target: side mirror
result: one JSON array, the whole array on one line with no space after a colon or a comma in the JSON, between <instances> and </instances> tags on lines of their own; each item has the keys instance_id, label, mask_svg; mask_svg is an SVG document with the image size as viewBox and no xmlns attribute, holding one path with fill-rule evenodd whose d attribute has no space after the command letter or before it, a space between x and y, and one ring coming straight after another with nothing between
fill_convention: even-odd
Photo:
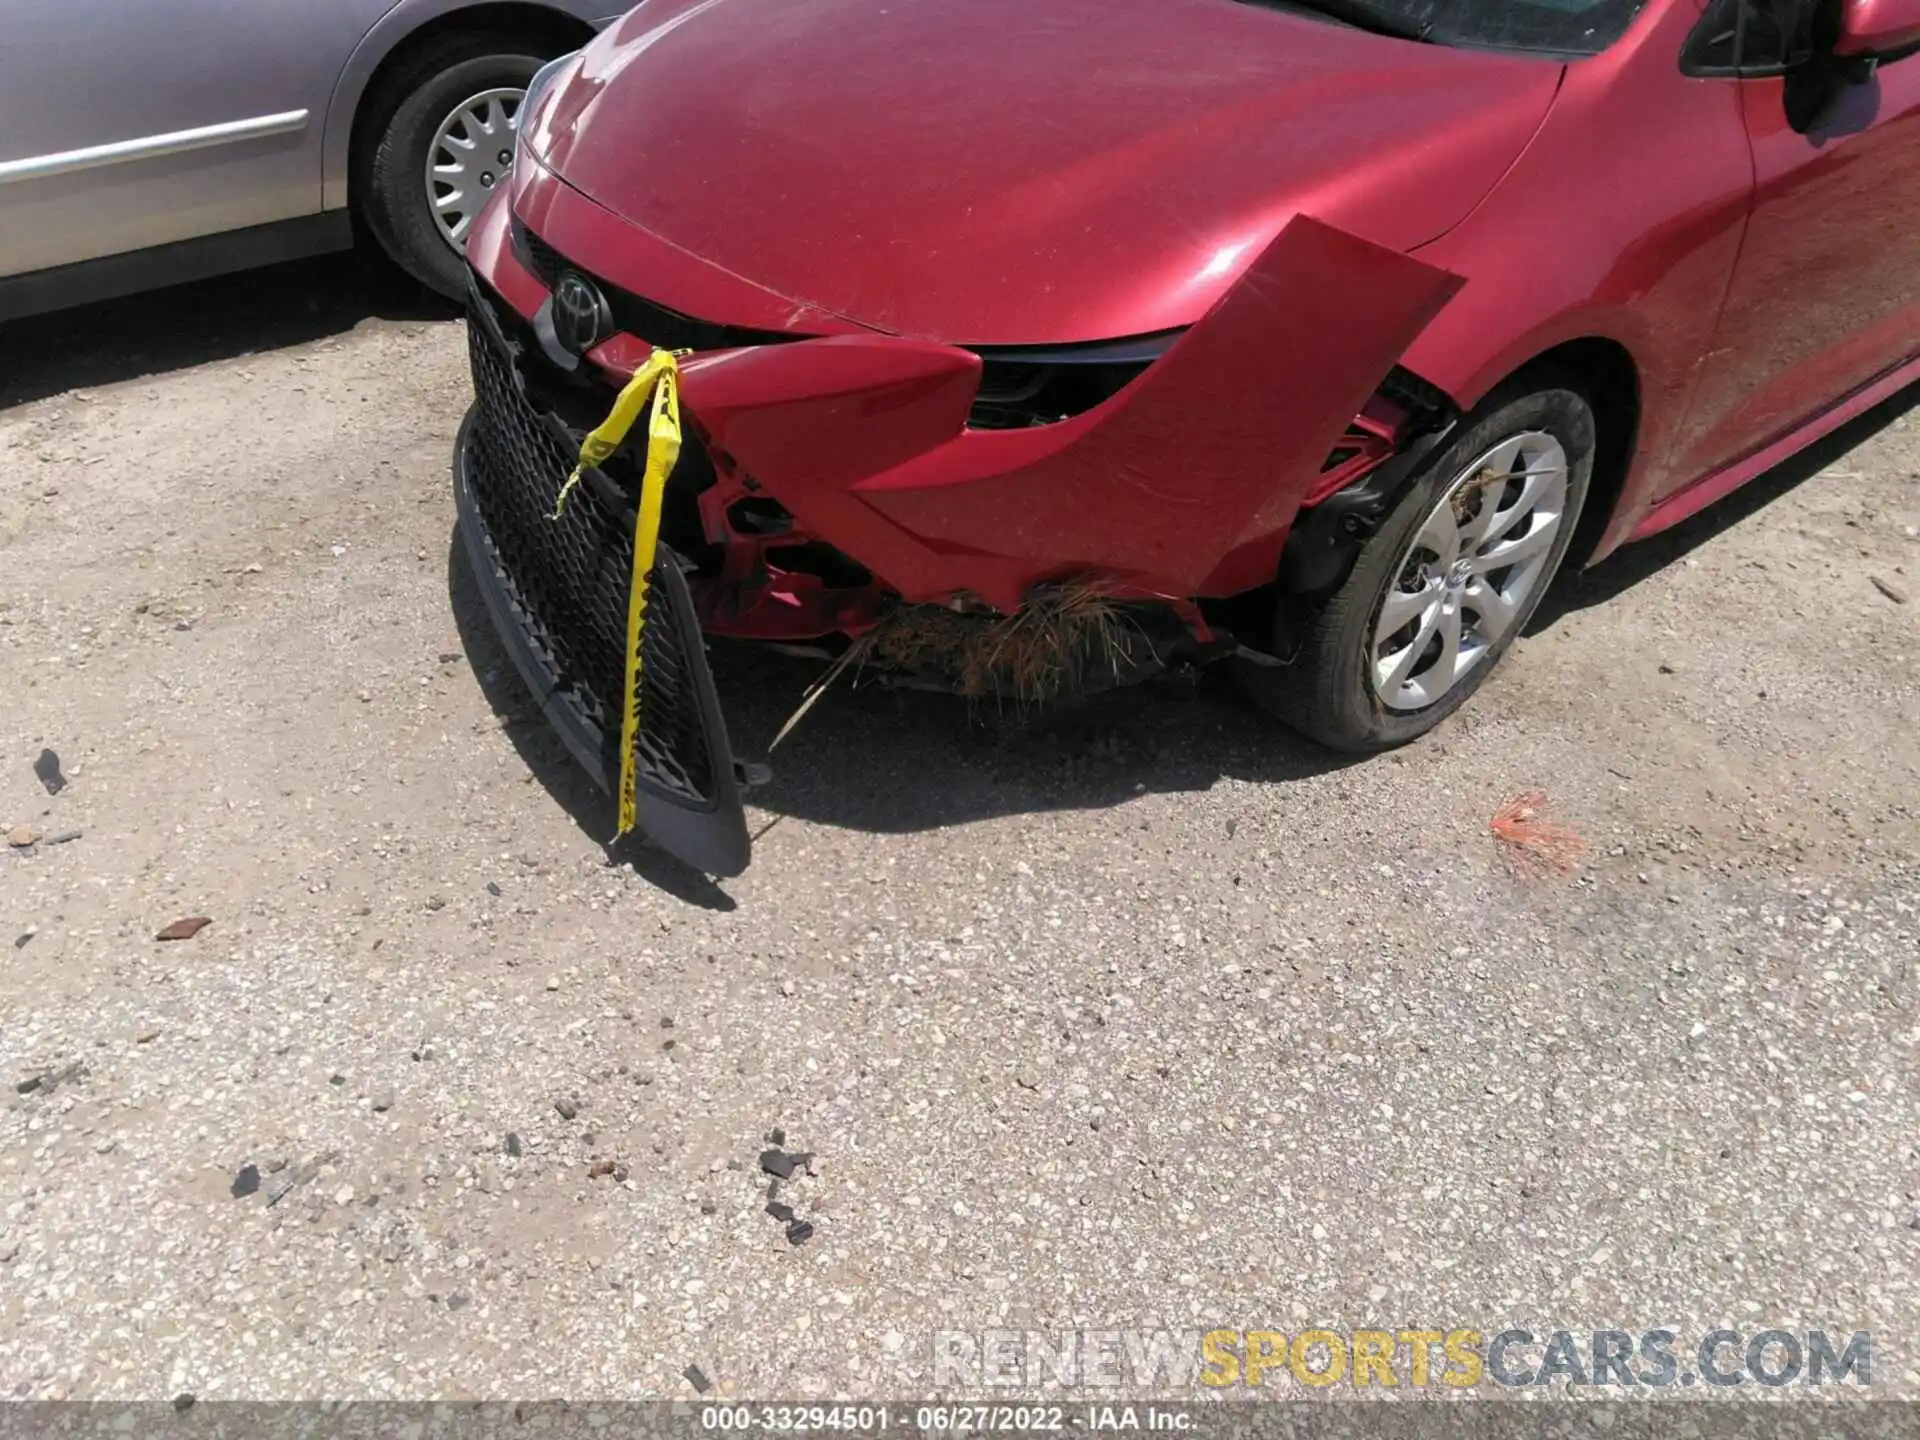
<instances>
[{"instance_id":1,"label":"side mirror","mask_svg":"<svg viewBox=\"0 0 1920 1440\"><path fill-rule=\"evenodd\" d=\"M1837 57L1866 59L1894 54L1920 46L1920 0L1842 0L1839 30L1832 51Z\"/></svg>"}]
</instances>

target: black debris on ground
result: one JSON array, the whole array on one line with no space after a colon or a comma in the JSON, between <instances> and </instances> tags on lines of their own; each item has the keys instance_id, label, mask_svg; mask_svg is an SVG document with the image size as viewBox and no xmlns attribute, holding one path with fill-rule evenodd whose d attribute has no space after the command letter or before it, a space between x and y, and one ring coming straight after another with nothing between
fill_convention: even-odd
<instances>
[{"instance_id":1,"label":"black debris on ground","mask_svg":"<svg viewBox=\"0 0 1920 1440\"><path fill-rule=\"evenodd\" d=\"M817 1176L814 1152L785 1151L786 1131L778 1125L769 1130L767 1137L774 1146L759 1153L760 1169L771 1177L768 1184L764 1212L784 1226L788 1244L797 1247L803 1245L815 1235L815 1224L797 1213L795 1206L779 1199L783 1182L790 1182L797 1171L804 1171L807 1176Z\"/></svg>"},{"instance_id":2,"label":"black debris on ground","mask_svg":"<svg viewBox=\"0 0 1920 1440\"><path fill-rule=\"evenodd\" d=\"M244 1198L252 1195L259 1190L261 1182L260 1169L255 1165L250 1163L243 1166L237 1173L231 1183L230 1192L234 1198Z\"/></svg>"},{"instance_id":3,"label":"black debris on ground","mask_svg":"<svg viewBox=\"0 0 1920 1440\"><path fill-rule=\"evenodd\" d=\"M683 1376L695 1389L699 1394L709 1394L713 1387L712 1383L697 1364L689 1364L682 1371Z\"/></svg>"},{"instance_id":4,"label":"black debris on ground","mask_svg":"<svg viewBox=\"0 0 1920 1440\"><path fill-rule=\"evenodd\" d=\"M59 1068L30 1075L16 1082L14 1089L19 1095L38 1094L44 1096L52 1093L62 1084L87 1078L89 1071L85 1061L73 1061Z\"/></svg>"},{"instance_id":5,"label":"black debris on ground","mask_svg":"<svg viewBox=\"0 0 1920 1440\"><path fill-rule=\"evenodd\" d=\"M57 795L66 788L69 782L62 772L58 754L49 748L44 748L33 765L33 771L49 795Z\"/></svg>"}]
</instances>

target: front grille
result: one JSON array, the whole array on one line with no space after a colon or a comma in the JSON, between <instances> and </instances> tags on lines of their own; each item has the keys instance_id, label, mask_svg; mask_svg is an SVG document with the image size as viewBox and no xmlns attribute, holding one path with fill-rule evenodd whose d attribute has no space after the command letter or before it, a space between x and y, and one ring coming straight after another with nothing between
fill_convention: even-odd
<instances>
[{"instance_id":1,"label":"front grille","mask_svg":"<svg viewBox=\"0 0 1920 1440\"><path fill-rule=\"evenodd\" d=\"M551 291L562 273L570 270L592 280L606 296L616 329L659 349L706 351L788 342L809 337L783 332L769 332L696 319L614 285L572 261L545 240L515 220L512 235L522 261Z\"/></svg>"},{"instance_id":2,"label":"front grille","mask_svg":"<svg viewBox=\"0 0 1920 1440\"><path fill-rule=\"evenodd\" d=\"M552 519L553 504L577 456L579 433L529 402L509 343L477 303L468 324L470 358L477 401L470 458L470 485L503 586L524 618L525 633L569 701L603 735L610 774L616 769L635 505L630 492L598 471L590 471L575 489L562 519ZM643 638L642 722L637 751L639 784L695 809L716 802L716 759L702 723L686 639L699 633L674 607L686 604L684 583L661 583L662 567L678 564L673 550L663 543L649 588L649 615Z\"/></svg>"},{"instance_id":3,"label":"front grille","mask_svg":"<svg viewBox=\"0 0 1920 1440\"><path fill-rule=\"evenodd\" d=\"M524 258L530 269L551 289L559 273L570 267L564 257L537 234L515 221L513 226L514 236L525 252Z\"/></svg>"}]
</instances>

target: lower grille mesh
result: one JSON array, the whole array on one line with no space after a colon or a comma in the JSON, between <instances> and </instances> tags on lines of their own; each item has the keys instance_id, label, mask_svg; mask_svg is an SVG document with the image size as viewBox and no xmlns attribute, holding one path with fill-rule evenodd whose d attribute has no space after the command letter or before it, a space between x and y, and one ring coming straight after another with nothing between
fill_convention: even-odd
<instances>
[{"instance_id":1,"label":"lower grille mesh","mask_svg":"<svg viewBox=\"0 0 1920 1440\"><path fill-rule=\"evenodd\" d=\"M477 401L470 469L471 488L501 580L526 620L524 629L574 705L604 735L610 773L617 769L634 502L600 474L590 472L575 489L561 520L551 518L556 498L577 456L578 437L529 404L509 353L486 314L476 309L468 322L470 358ZM662 544L649 591L649 619L644 633L641 720L636 766L639 783L693 808L716 802L715 759L704 732L682 636L694 630L673 612L687 594L684 585L661 583L662 567L676 564L674 552Z\"/></svg>"}]
</instances>

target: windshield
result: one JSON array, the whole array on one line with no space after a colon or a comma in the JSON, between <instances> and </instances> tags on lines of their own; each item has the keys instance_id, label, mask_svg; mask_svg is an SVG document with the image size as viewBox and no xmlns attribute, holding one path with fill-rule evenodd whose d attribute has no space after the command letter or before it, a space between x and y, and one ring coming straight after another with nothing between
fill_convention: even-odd
<instances>
[{"instance_id":1,"label":"windshield","mask_svg":"<svg viewBox=\"0 0 1920 1440\"><path fill-rule=\"evenodd\" d=\"M1647 0L1249 0L1273 8L1311 13L1384 34L1444 45L1527 50L1574 56L1596 54L1621 36Z\"/></svg>"}]
</instances>

